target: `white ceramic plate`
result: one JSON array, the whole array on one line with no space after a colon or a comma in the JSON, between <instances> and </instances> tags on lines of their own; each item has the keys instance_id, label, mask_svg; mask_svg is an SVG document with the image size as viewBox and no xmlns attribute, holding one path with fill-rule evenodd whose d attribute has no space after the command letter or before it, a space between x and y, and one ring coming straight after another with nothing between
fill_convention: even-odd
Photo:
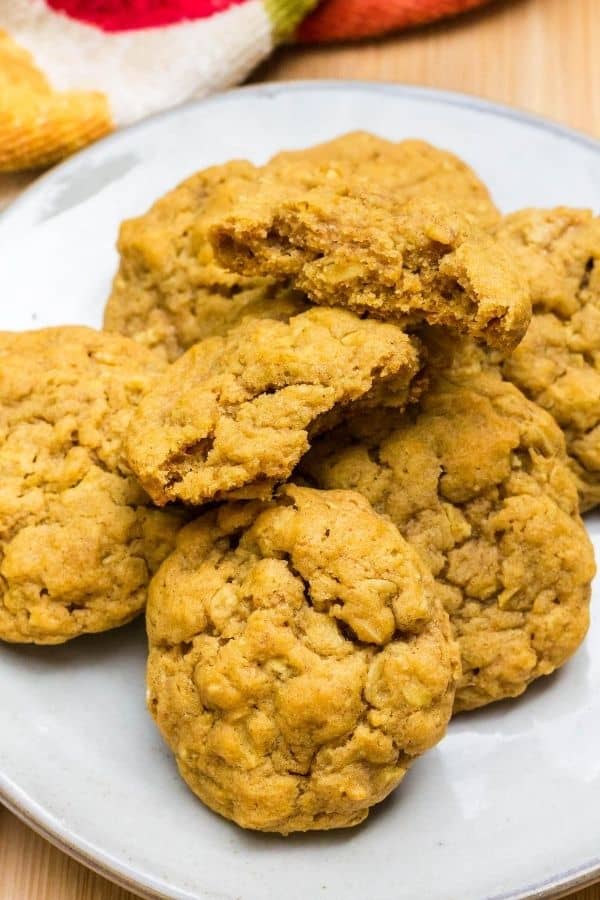
<instances>
[{"instance_id":1,"label":"white ceramic plate","mask_svg":"<svg viewBox=\"0 0 600 900\"><path fill-rule=\"evenodd\" d=\"M366 824L352 831L281 838L243 832L205 809L184 786L144 707L145 638L141 621L111 634L78 640L58 649L0 647L0 796L15 812L64 849L118 881L147 895L228 900L339 900L501 900L554 896L600 875L600 624L595 621L584 649L560 673L535 685L521 701L500 704L452 722L447 739L416 765L396 794L374 811ZM479 171L504 211L528 205L570 204L600 207L600 144L539 119L464 96L374 84L312 83L250 87L170 112L104 140L43 178L0 218L0 328L21 329L71 321L98 325L117 259L114 246L119 220L142 211L159 195L198 168L239 156L261 162L280 149L308 145L360 127L393 139L416 136L457 152ZM600 519L591 517L587 523L600 547Z\"/></svg>"}]
</instances>

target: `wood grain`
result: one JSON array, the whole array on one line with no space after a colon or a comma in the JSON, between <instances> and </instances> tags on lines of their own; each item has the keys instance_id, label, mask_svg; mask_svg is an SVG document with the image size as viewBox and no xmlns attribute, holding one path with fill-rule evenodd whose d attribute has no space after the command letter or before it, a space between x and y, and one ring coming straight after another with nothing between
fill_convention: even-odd
<instances>
[{"instance_id":1,"label":"wood grain","mask_svg":"<svg viewBox=\"0 0 600 900\"><path fill-rule=\"evenodd\" d=\"M453 22L362 44L331 47L283 48L254 75L254 80L334 78L382 80L426 85L476 94L535 111L600 137L600 0L507 0ZM0 806L0 900L132 900L133 895L100 878L49 845ZM9 202L32 178L28 176L0 177L0 204ZM600 900L600 885L572 895L575 900Z\"/></svg>"},{"instance_id":2,"label":"wood grain","mask_svg":"<svg viewBox=\"0 0 600 900\"><path fill-rule=\"evenodd\" d=\"M313 78L335 78L382 80L435 87L475 94L541 113L580 129L600 135L600 3L595 0L503 0L481 10L446 23L376 41L332 47L283 48L260 69L256 77L262 80Z\"/></svg>"}]
</instances>

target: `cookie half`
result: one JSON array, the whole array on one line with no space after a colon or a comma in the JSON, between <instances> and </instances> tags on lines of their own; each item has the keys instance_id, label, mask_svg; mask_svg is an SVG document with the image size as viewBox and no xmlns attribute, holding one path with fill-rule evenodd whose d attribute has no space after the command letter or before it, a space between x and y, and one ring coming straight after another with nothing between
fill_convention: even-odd
<instances>
[{"instance_id":1,"label":"cookie half","mask_svg":"<svg viewBox=\"0 0 600 900\"><path fill-rule=\"evenodd\" d=\"M359 402L366 404L382 402L402 409L418 390L421 365L418 343L395 326L372 320L362 320L347 311L314 308L285 322L248 319L223 338L214 337L196 345L171 366L158 385L143 400L131 421L126 448L131 466L157 504L176 500L195 505L243 491L243 497L267 496L275 484L285 481L308 448L311 436L338 421L341 410Z\"/></svg>"},{"instance_id":2,"label":"cookie half","mask_svg":"<svg viewBox=\"0 0 600 900\"><path fill-rule=\"evenodd\" d=\"M217 259L224 266L245 276L265 276L302 291L316 304L343 307L408 326L422 324L441 325L507 351L515 347L525 333L532 313L527 283L514 272L509 255L500 242L458 212L425 197L401 202L384 184L358 176L346 177L325 170L312 173L310 182L300 186L277 168L256 173L233 207L214 222L209 231Z\"/></svg>"},{"instance_id":3,"label":"cookie half","mask_svg":"<svg viewBox=\"0 0 600 900\"><path fill-rule=\"evenodd\" d=\"M390 522L377 515L362 496L349 492L323 492L288 485L272 503L229 504L206 514L180 532L177 548L152 580L147 616L150 651L148 667L148 705L188 785L210 808L246 828L283 833L357 825L401 780L414 760L443 737L451 712L459 657L447 618L426 567Z\"/></svg>"}]
</instances>

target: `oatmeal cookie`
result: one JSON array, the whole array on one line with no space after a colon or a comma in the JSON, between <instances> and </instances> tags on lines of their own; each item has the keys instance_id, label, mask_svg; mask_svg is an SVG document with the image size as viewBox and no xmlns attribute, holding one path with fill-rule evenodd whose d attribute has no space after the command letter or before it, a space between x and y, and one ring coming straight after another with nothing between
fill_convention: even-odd
<instances>
[{"instance_id":1,"label":"oatmeal cookie","mask_svg":"<svg viewBox=\"0 0 600 900\"><path fill-rule=\"evenodd\" d=\"M495 700L520 695L535 678L550 673L565 662L578 647L587 631L590 583L594 573L593 551L579 516L576 485L567 464L563 436L551 417L493 370L477 369L476 358L467 356L432 377L430 388L404 415L376 413L354 419L317 441L300 467L308 482L324 488L356 489L365 495L379 512L387 514L407 540L421 553L437 580L459 642L463 671L456 694L456 711L471 709Z\"/></svg>"},{"instance_id":2,"label":"oatmeal cookie","mask_svg":"<svg viewBox=\"0 0 600 900\"><path fill-rule=\"evenodd\" d=\"M323 492L287 485L273 503L229 504L205 514L180 533L177 548L151 582L147 617L150 648L148 671L148 707L176 758L182 778L209 807L245 828L284 833L357 825L400 782L412 761L442 738L451 712L459 661L447 618L426 567L390 522L375 514L363 497L348 491Z\"/></svg>"},{"instance_id":3,"label":"oatmeal cookie","mask_svg":"<svg viewBox=\"0 0 600 900\"><path fill-rule=\"evenodd\" d=\"M317 178L346 178L358 175L376 183L382 191L393 193L398 204L416 198L428 198L442 202L451 209L460 211L471 221L487 229L499 221L500 215L491 198L488 189L467 164L453 154L420 140L407 140L393 142L367 132L356 131L341 136L331 141L301 150L283 152L274 157L268 168L285 168L288 178L309 185Z\"/></svg>"},{"instance_id":4,"label":"oatmeal cookie","mask_svg":"<svg viewBox=\"0 0 600 900\"><path fill-rule=\"evenodd\" d=\"M16 642L59 643L85 633L110 629L129 621L144 608L149 578L172 548L182 516L153 509L149 498L132 475L123 456L122 441L132 410L146 389L163 373L164 366L150 353L124 337L99 333L83 327L62 327L22 333L0 333L0 639Z\"/></svg>"},{"instance_id":5,"label":"oatmeal cookie","mask_svg":"<svg viewBox=\"0 0 600 900\"><path fill-rule=\"evenodd\" d=\"M307 307L306 301L296 292L275 285L266 279L248 278L230 273L216 264L206 232L211 217L230 205L246 179L252 178L255 168L248 162L234 161L198 172L161 198L143 215L126 221L121 225L118 242L120 261L104 316L104 329L129 336L172 362L194 343L214 335L224 335L246 315L285 319Z\"/></svg>"},{"instance_id":6,"label":"oatmeal cookie","mask_svg":"<svg viewBox=\"0 0 600 900\"><path fill-rule=\"evenodd\" d=\"M146 396L133 416L127 440L128 461L155 502L161 505L176 499L193 505L225 497L243 488L244 497L265 496L276 483L286 480L306 449L311 435L332 424L342 408L358 401L404 407L413 394L420 368L419 345L393 325L371 320L363 320L344 310L314 308L285 322L247 319L224 338L216 336L194 346L171 367L158 386Z\"/></svg>"},{"instance_id":7,"label":"oatmeal cookie","mask_svg":"<svg viewBox=\"0 0 600 900\"><path fill-rule=\"evenodd\" d=\"M331 176L328 170L301 188L283 172L259 172L240 196L234 208L215 218L209 232L218 261L233 271L249 276L266 276L299 289L317 304L344 307L404 325L443 325L506 351L514 348L527 329L532 311L525 281L514 274L510 257L500 242L459 213L425 197L401 202L384 185L359 177Z\"/></svg>"},{"instance_id":8,"label":"oatmeal cookie","mask_svg":"<svg viewBox=\"0 0 600 900\"><path fill-rule=\"evenodd\" d=\"M232 207L259 170L245 161L235 161L196 173L158 201L146 214L122 223L118 244L120 263L106 309L104 327L129 336L173 361L195 343L213 335L223 335L246 316L267 317L284 320L308 307L306 299L298 292L264 278L246 277L229 272L217 264L206 232L213 218ZM358 131L313 148L278 154L263 171L277 171L289 182L304 186L323 176L345 178L358 173L377 182L384 191L393 192L398 201L416 196L435 198L461 211L471 220L488 228L500 218L484 185L468 167L456 157L420 141L392 142Z\"/></svg>"},{"instance_id":9,"label":"oatmeal cookie","mask_svg":"<svg viewBox=\"0 0 600 900\"><path fill-rule=\"evenodd\" d=\"M503 373L529 397L542 406L553 416L564 431L572 467L578 482L582 511L600 504L600 217L594 217L590 211L565 208L523 210L506 217L497 231L509 246L514 262L530 281L534 315L524 340L502 366Z\"/></svg>"}]
</instances>

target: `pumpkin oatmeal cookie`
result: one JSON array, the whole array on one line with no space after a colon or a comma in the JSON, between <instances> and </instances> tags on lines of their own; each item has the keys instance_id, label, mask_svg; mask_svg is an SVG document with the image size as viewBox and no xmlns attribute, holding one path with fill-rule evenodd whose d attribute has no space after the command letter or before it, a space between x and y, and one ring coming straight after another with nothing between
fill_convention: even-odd
<instances>
[{"instance_id":1,"label":"pumpkin oatmeal cookie","mask_svg":"<svg viewBox=\"0 0 600 900\"><path fill-rule=\"evenodd\" d=\"M565 434L572 469L578 482L582 511L600 504L600 219L587 210L558 208L522 210L506 217L497 231L510 249L515 264L530 282L534 314L525 338L509 358L502 363L503 374L555 418Z\"/></svg>"},{"instance_id":2,"label":"pumpkin oatmeal cookie","mask_svg":"<svg viewBox=\"0 0 600 900\"><path fill-rule=\"evenodd\" d=\"M148 704L187 784L209 807L245 828L282 833L353 826L364 820L371 808L397 786L414 760L440 740L450 717L459 662L449 623L426 567L392 524L375 513L364 498L352 492L324 492L287 485L272 503L229 504L205 514L179 533L177 548L152 580L147 616L150 651L148 670Z\"/></svg>"},{"instance_id":3,"label":"pumpkin oatmeal cookie","mask_svg":"<svg viewBox=\"0 0 600 900\"><path fill-rule=\"evenodd\" d=\"M106 308L104 328L130 336L173 361L194 343L214 335L223 335L246 316L269 317L284 320L306 308L307 300L298 292L264 278L244 277L225 270L216 263L207 234L211 221L233 206L259 170L246 161L235 161L198 172L157 201L147 213L122 223L118 244L120 263ZM391 142L364 132L355 132L312 148L278 154L263 170L285 172L285 179L304 186L323 176L347 178L359 173L394 194L398 202L418 196L439 200L484 227L492 226L500 217L484 185L466 164L453 155L420 141Z\"/></svg>"},{"instance_id":4,"label":"pumpkin oatmeal cookie","mask_svg":"<svg viewBox=\"0 0 600 900\"><path fill-rule=\"evenodd\" d=\"M492 369L488 371L478 365L478 356L467 353L432 375L431 386L416 405L401 415L388 412L357 417L317 441L300 467L308 482L323 488L352 489L362 492L379 512L387 515L422 556L437 579L461 649L463 673L457 689L456 710L471 709L498 699L518 696L535 679L560 667L579 646L587 630L591 579L595 573L592 547L579 517L576 485L568 466L562 434L551 417Z\"/></svg>"},{"instance_id":5,"label":"pumpkin oatmeal cookie","mask_svg":"<svg viewBox=\"0 0 600 900\"><path fill-rule=\"evenodd\" d=\"M425 196L407 201L378 181L323 166L310 169L301 160L295 168L292 164L272 165L249 175L233 206L225 207L208 229L217 261L238 275L267 277L300 290L314 303L327 306L340 306L409 326L421 324L442 325L506 351L513 349L524 334L531 318L531 306L526 281L514 273L510 256L500 242L461 213Z\"/></svg>"},{"instance_id":6,"label":"pumpkin oatmeal cookie","mask_svg":"<svg viewBox=\"0 0 600 900\"><path fill-rule=\"evenodd\" d=\"M209 228L215 254L221 264L240 274L268 277L304 292L315 304L344 307L408 326L422 324L443 325L460 334L467 334L505 352L515 347L526 331L532 312L526 283L514 273L511 260L501 243L457 213L433 201L420 199L398 204L395 197L370 180L325 177L313 186L299 188L284 175L268 177L262 172L240 197L234 209L227 212Z\"/></svg>"},{"instance_id":7,"label":"pumpkin oatmeal cookie","mask_svg":"<svg viewBox=\"0 0 600 900\"><path fill-rule=\"evenodd\" d=\"M125 462L121 443L133 409L147 389L163 374L164 366L150 353L126 338L79 327L61 327L21 333L0 333L0 620L0 639L16 642L59 643L85 633L101 631L125 624L144 608L149 578L172 548L181 519L179 513L155 510Z\"/></svg>"}]
</instances>

